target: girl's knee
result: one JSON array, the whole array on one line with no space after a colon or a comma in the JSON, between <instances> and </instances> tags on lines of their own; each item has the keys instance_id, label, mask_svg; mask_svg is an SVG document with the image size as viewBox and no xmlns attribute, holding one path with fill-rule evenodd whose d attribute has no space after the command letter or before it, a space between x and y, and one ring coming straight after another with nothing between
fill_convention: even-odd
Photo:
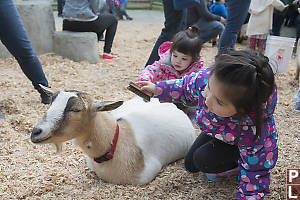
<instances>
[{"instance_id":1,"label":"girl's knee","mask_svg":"<svg viewBox=\"0 0 300 200\"><path fill-rule=\"evenodd\" d=\"M207 162L206 156L202 154L203 153L198 150L200 149L197 149L197 150L193 152L189 152L189 153L185 158L184 162L185 168L186 170L193 173L200 172L207 172L208 169L209 171L209 167L206 165L208 161Z\"/></svg>"}]
</instances>

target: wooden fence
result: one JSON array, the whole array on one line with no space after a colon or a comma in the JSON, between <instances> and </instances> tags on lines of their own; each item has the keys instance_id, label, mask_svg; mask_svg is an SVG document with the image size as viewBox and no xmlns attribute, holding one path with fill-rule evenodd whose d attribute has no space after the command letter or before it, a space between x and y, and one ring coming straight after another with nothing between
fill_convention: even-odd
<instances>
[{"instance_id":1,"label":"wooden fence","mask_svg":"<svg viewBox=\"0 0 300 200\"><path fill-rule=\"evenodd\" d=\"M128 4L127 6L128 8L141 9L152 9L152 2L153 4L152 0L128 0Z\"/></svg>"}]
</instances>

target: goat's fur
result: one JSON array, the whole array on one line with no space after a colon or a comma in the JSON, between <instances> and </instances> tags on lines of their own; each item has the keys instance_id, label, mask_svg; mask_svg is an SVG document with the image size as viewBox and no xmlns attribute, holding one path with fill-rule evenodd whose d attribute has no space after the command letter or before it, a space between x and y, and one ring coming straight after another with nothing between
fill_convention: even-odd
<instances>
[{"instance_id":1,"label":"goat's fur","mask_svg":"<svg viewBox=\"0 0 300 200\"><path fill-rule=\"evenodd\" d=\"M164 165L177 160L183 158L192 144L195 138L195 131L191 122L185 114L174 105L170 103L159 103L157 99L152 99L149 103L145 103L141 98L137 97L126 102L121 106L122 102L107 103L93 100L88 94L76 91L60 91L53 96L53 101L50 107L44 116L37 124L32 131L31 138L32 142L37 143L50 143L59 144L72 139L78 144L87 156L88 166L102 179L108 182L120 184L144 184L150 182L159 172ZM115 132L117 122L118 123L120 131L116 149L113 159L99 164L92 159L98 157L109 151ZM106 112L112 110L112 113Z\"/></svg>"}]
</instances>

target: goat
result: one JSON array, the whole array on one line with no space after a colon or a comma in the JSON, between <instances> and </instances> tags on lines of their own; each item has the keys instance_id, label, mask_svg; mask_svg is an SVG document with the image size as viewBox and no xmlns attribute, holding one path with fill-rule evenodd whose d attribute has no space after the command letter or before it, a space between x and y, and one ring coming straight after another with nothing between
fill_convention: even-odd
<instances>
[{"instance_id":1,"label":"goat","mask_svg":"<svg viewBox=\"0 0 300 200\"><path fill-rule=\"evenodd\" d=\"M102 179L107 182L118 184L131 184L136 185L145 184L154 179L164 165L175 161L184 157L195 139L195 131L191 122L187 116L172 103L159 103L158 99L153 99L148 103L144 102L139 96L125 102L120 101L114 102L94 101L92 97L86 93L73 90L71 91L59 91L54 94L48 90L47 92L52 95L52 102L50 107L46 112L44 116L36 125L33 129L31 135L31 141L34 143L53 143L57 145L57 149L64 142L73 139L81 148L87 156L87 162L89 167ZM113 157L102 159L112 148L116 144ZM118 128L119 130L119 136L116 143L115 137ZM97 161L100 156L101 162Z\"/></svg>"}]
</instances>

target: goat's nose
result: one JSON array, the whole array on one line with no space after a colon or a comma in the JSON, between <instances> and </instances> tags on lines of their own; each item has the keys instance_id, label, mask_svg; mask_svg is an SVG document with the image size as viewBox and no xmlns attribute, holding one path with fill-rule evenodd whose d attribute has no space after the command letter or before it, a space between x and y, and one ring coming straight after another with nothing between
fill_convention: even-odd
<instances>
[{"instance_id":1,"label":"goat's nose","mask_svg":"<svg viewBox=\"0 0 300 200\"><path fill-rule=\"evenodd\" d=\"M33 128L32 132L32 136L37 136L41 134L42 130L43 129L37 128Z\"/></svg>"}]
</instances>

